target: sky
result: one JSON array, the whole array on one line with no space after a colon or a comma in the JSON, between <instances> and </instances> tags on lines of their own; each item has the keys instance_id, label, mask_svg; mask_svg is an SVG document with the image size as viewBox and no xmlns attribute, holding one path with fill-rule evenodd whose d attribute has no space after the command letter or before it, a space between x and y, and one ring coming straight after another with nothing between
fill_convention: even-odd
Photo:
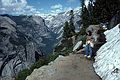
<instances>
[{"instance_id":1,"label":"sky","mask_svg":"<svg viewBox=\"0 0 120 80\"><path fill-rule=\"evenodd\" d=\"M80 0L0 0L0 14L7 14L18 15L22 14L29 15L35 15L33 14L38 15L51 14L55 14L66 11L73 9L81 8L80 7Z\"/></svg>"}]
</instances>

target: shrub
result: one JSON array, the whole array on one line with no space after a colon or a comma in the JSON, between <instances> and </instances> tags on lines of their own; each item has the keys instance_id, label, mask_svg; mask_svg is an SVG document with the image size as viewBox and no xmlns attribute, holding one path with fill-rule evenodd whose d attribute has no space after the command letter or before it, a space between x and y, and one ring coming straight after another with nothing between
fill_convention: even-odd
<instances>
[{"instance_id":1,"label":"shrub","mask_svg":"<svg viewBox=\"0 0 120 80\"><path fill-rule=\"evenodd\" d=\"M59 53L55 52L52 54L48 55L46 59L47 63L48 63L55 60L59 55Z\"/></svg>"},{"instance_id":2,"label":"shrub","mask_svg":"<svg viewBox=\"0 0 120 80\"><path fill-rule=\"evenodd\" d=\"M31 73L34 69L39 68L44 65L47 64L45 60L46 59L40 59L30 67L30 69Z\"/></svg>"},{"instance_id":3,"label":"shrub","mask_svg":"<svg viewBox=\"0 0 120 80\"><path fill-rule=\"evenodd\" d=\"M25 80L28 75L30 75L31 71L28 69L23 69L23 70L19 72L15 80Z\"/></svg>"},{"instance_id":4,"label":"shrub","mask_svg":"<svg viewBox=\"0 0 120 80\"><path fill-rule=\"evenodd\" d=\"M44 59L40 59L29 68L31 69L24 69L18 73L18 74L15 80L25 80L27 76L28 76L32 73L34 69L39 68L44 65L47 64L46 60Z\"/></svg>"},{"instance_id":5,"label":"shrub","mask_svg":"<svg viewBox=\"0 0 120 80\"><path fill-rule=\"evenodd\" d=\"M85 35L81 37L81 41L83 42L84 45L86 42L86 36Z\"/></svg>"},{"instance_id":6,"label":"shrub","mask_svg":"<svg viewBox=\"0 0 120 80\"><path fill-rule=\"evenodd\" d=\"M72 38L68 38L70 39L65 39L61 40L61 44L56 45L55 50L54 48L54 52L60 53L58 52L64 52L62 51L65 47L66 49L69 48L73 47Z\"/></svg>"},{"instance_id":7,"label":"shrub","mask_svg":"<svg viewBox=\"0 0 120 80\"><path fill-rule=\"evenodd\" d=\"M70 47L68 48L62 52L61 51L61 55L66 56L68 56L70 52L71 54L72 52L73 47Z\"/></svg>"},{"instance_id":8,"label":"shrub","mask_svg":"<svg viewBox=\"0 0 120 80\"><path fill-rule=\"evenodd\" d=\"M85 35L86 33L86 28L88 27L82 27L80 31L80 35Z\"/></svg>"},{"instance_id":9,"label":"shrub","mask_svg":"<svg viewBox=\"0 0 120 80\"><path fill-rule=\"evenodd\" d=\"M77 42L80 41L82 41L83 44L87 43L86 42L86 35L79 35L77 38Z\"/></svg>"}]
</instances>

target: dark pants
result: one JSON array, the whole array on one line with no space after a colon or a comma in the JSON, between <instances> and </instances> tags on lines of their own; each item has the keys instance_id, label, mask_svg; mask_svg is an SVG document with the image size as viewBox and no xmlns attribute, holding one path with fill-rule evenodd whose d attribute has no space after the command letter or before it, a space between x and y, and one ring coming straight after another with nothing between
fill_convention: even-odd
<instances>
[{"instance_id":1,"label":"dark pants","mask_svg":"<svg viewBox=\"0 0 120 80\"><path fill-rule=\"evenodd\" d=\"M86 44L85 51L85 55L87 55L88 57L88 55L92 56L93 50L93 48L88 44L87 46Z\"/></svg>"}]
</instances>

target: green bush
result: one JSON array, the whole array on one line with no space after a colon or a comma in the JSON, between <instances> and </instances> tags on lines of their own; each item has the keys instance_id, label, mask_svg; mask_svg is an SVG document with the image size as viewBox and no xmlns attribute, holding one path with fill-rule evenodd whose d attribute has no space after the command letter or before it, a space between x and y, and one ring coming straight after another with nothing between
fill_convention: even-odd
<instances>
[{"instance_id":1,"label":"green bush","mask_svg":"<svg viewBox=\"0 0 120 80\"><path fill-rule=\"evenodd\" d=\"M80 33L77 37L77 42L80 41L82 41L83 44L87 43L86 42L86 35L80 35Z\"/></svg>"},{"instance_id":2,"label":"green bush","mask_svg":"<svg viewBox=\"0 0 120 80\"><path fill-rule=\"evenodd\" d=\"M46 59L47 63L48 63L55 60L59 55L59 53L55 52L52 54L48 55Z\"/></svg>"},{"instance_id":3,"label":"green bush","mask_svg":"<svg viewBox=\"0 0 120 80\"><path fill-rule=\"evenodd\" d=\"M40 59L29 68L31 69L25 69L19 72L15 80L25 80L27 76L28 76L32 73L34 69L39 68L44 65L47 64L46 60L44 59Z\"/></svg>"},{"instance_id":4,"label":"green bush","mask_svg":"<svg viewBox=\"0 0 120 80\"><path fill-rule=\"evenodd\" d=\"M62 52L61 51L61 55L66 56L68 56L70 52L71 54L72 52L73 47L70 47L68 48Z\"/></svg>"},{"instance_id":5,"label":"green bush","mask_svg":"<svg viewBox=\"0 0 120 80\"><path fill-rule=\"evenodd\" d=\"M64 52L62 51L65 47L67 51L67 48L69 48L73 47L72 38L68 38L70 39L64 39L60 42L63 44L57 45L56 46L54 50L54 52L59 53L60 52Z\"/></svg>"},{"instance_id":6,"label":"green bush","mask_svg":"<svg viewBox=\"0 0 120 80\"><path fill-rule=\"evenodd\" d=\"M25 69L21 71L18 73L18 75L15 80L25 80L28 75L30 75L31 71L29 69Z\"/></svg>"},{"instance_id":7,"label":"green bush","mask_svg":"<svg viewBox=\"0 0 120 80\"><path fill-rule=\"evenodd\" d=\"M72 52L73 47L69 47L68 49L68 47L64 50L59 52L55 52L52 54L48 55L46 59L47 63L48 63L55 60L59 55L66 56L70 55L68 54Z\"/></svg>"},{"instance_id":8,"label":"green bush","mask_svg":"<svg viewBox=\"0 0 120 80\"><path fill-rule=\"evenodd\" d=\"M62 45L58 45L60 46L57 46L54 48L54 52L60 52L63 48L65 46Z\"/></svg>"},{"instance_id":9,"label":"green bush","mask_svg":"<svg viewBox=\"0 0 120 80\"><path fill-rule=\"evenodd\" d=\"M47 64L45 59L40 59L30 67L30 70L31 72L35 69L39 68L44 65Z\"/></svg>"},{"instance_id":10,"label":"green bush","mask_svg":"<svg viewBox=\"0 0 120 80\"><path fill-rule=\"evenodd\" d=\"M86 33L86 28L88 27L82 27L80 31L80 35L85 35Z\"/></svg>"},{"instance_id":11,"label":"green bush","mask_svg":"<svg viewBox=\"0 0 120 80\"><path fill-rule=\"evenodd\" d=\"M81 40L84 45L86 42L86 36L85 35L81 37Z\"/></svg>"}]
</instances>

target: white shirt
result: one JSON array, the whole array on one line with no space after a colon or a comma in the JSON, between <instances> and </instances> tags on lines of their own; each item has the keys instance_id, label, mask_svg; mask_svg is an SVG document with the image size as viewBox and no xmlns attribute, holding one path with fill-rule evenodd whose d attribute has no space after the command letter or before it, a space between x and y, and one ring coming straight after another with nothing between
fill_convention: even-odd
<instances>
[{"instance_id":1,"label":"white shirt","mask_svg":"<svg viewBox=\"0 0 120 80\"><path fill-rule=\"evenodd\" d=\"M86 44L90 44L91 47L94 47L94 45L89 39Z\"/></svg>"}]
</instances>

